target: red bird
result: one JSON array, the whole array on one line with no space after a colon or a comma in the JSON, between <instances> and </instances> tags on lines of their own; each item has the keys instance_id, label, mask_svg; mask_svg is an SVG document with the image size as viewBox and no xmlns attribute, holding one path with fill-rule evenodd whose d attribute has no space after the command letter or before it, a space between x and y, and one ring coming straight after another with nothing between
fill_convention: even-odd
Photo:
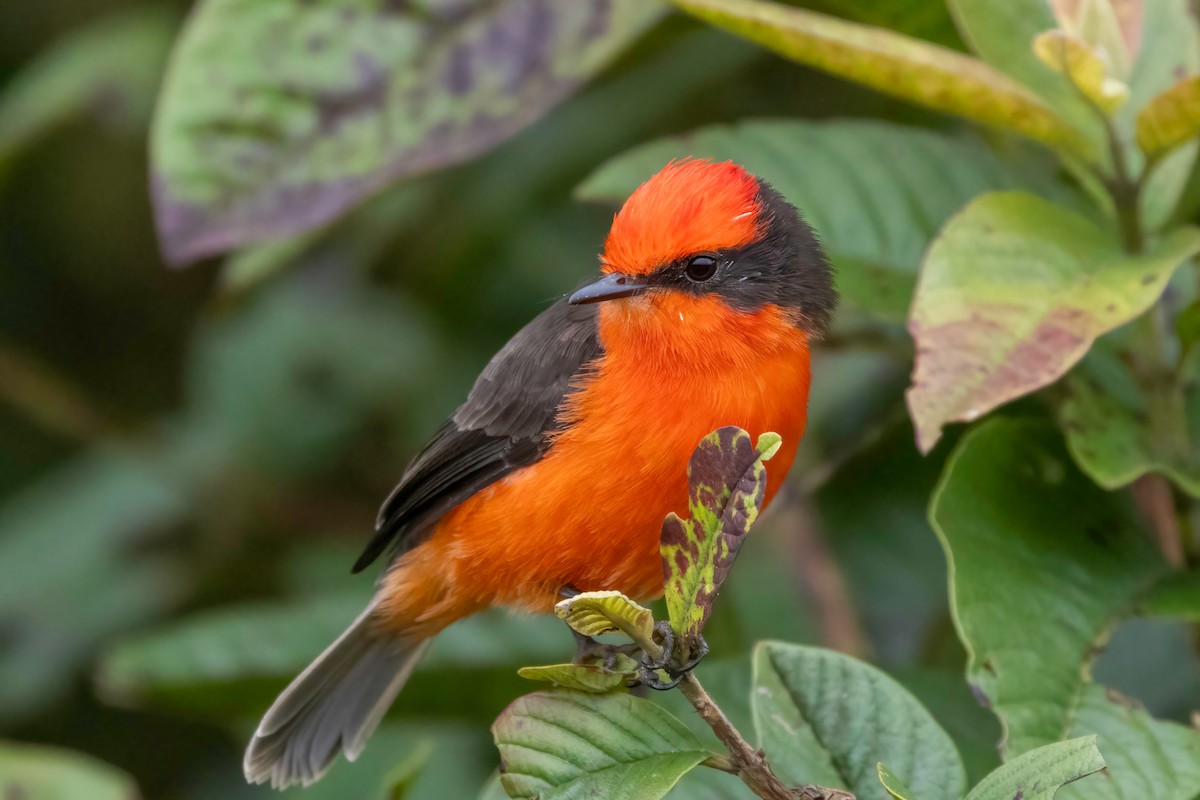
<instances>
[{"instance_id":1,"label":"red bird","mask_svg":"<svg viewBox=\"0 0 1200 800\"><path fill-rule=\"evenodd\" d=\"M670 164L636 190L615 217L600 260L602 278L553 304L516 334L485 367L465 402L412 462L379 514L376 534L354 567L358 572L388 550L390 562L367 609L275 700L250 744L244 766L248 781L281 787L317 781L340 751L354 761L435 634L457 620L491 607L549 613L567 586L582 591L614 589L640 599L661 594L660 527L666 513L687 509L686 464L701 438L716 428L735 424L756 435L776 430L784 442L770 467L766 502L778 491L804 431L810 376L809 343L825 332L836 302L830 267L811 229L779 193L735 164L690 160Z\"/></svg>"}]
</instances>

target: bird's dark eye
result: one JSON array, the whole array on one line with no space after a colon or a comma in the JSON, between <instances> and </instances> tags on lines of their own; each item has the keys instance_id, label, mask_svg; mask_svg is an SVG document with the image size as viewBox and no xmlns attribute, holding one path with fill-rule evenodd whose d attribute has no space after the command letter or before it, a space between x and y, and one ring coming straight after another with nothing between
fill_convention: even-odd
<instances>
[{"instance_id":1,"label":"bird's dark eye","mask_svg":"<svg viewBox=\"0 0 1200 800\"><path fill-rule=\"evenodd\" d=\"M717 262L713 257L701 255L690 259L685 270L685 274L690 281L697 282L705 282L713 277L717 269Z\"/></svg>"}]
</instances>

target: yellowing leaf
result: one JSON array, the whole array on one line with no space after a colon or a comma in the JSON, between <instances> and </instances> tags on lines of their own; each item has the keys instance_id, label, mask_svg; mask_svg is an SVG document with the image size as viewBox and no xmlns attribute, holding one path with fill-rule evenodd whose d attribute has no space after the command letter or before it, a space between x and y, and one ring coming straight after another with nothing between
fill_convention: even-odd
<instances>
[{"instance_id":1,"label":"yellowing leaf","mask_svg":"<svg viewBox=\"0 0 1200 800\"><path fill-rule=\"evenodd\" d=\"M1084 356L1097 337L1140 315L1158 298L1176 267L1200 250L1200 229L1180 228L1143 255L1131 256L1120 250L1110 235L1079 215L1028 193L1007 192L982 195L951 220L929 250L917 287L909 325L918 351L908 401L920 448L927 452L935 445L945 424L954 421L971 421L1002 404L1053 383Z\"/></svg>"},{"instance_id":2,"label":"yellowing leaf","mask_svg":"<svg viewBox=\"0 0 1200 800\"><path fill-rule=\"evenodd\" d=\"M1147 156L1158 157L1200 134L1200 76L1193 76L1180 82L1153 98L1139 113L1136 123L1136 137L1138 145Z\"/></svg>"},{"instance_id":3,"label":"yellowing leaf","mask_svg":"<svg viewBox=\"0 0 1200 800\"><path fill-rule=\"evenodd\" d=\"M621 632L640 645L652 641L653 617L650 611L617 591L584 592L559 602L555 607L556 615L579 633L589 637L614 632Z\"/></svg>"},{"instance_id":4,"label":"yellowing leaf","mask_svg":"<svg viewBox=\"0 0 1200 800\"><path fill-rule=\"evenodd\" d=\"M592 693L605 693L624 686L629 676L637 671L638 665L634 660L626 656L620 656L617 668L610 671L600 666L569 663L543 666L525 667L518 670L518 676L531 680L550 682L562 687Z\"/></svg>"},{"instance_id":5,"label":"yellowing leaf","mask_svg":"<svg viewBox=\"0 0 1200 800\"><path fill-rule=\"evenodd\" d=\"M776 433L762 433L756 446L752 446L750 435L740 428L729 426L713 432L700 441L688 464L690 518L685 521L672 512L663 522L661 548L665 579L665 597L671 625L682 641L682 650L687 651L699 636L711 610L713 600L730 569L741 545L758 515L765 491L766 471L763 462L770 459L780 447L781 439Z\"/></svg>"},{"instance_id":6,"label":"yellowing leaf","mask_svg":"<svg viewBox=\"0 0 1200 800\"><path fill-rule=\"evenodd\" d=\"M1109 76L1109 67L1097 52L1085 42L1062 31L1046 31L1036 37L1033 44L1034 50L1041 61L1051 68L1067 76L1080 91L1104 110L1111 113L1125 103L1129 96L1129 86Z\"/></svg>"},{"instance_id":7,"label":"yellowing leaf","mask_svg":"<svg viewBox=\"0 0 1200 800\"><path fill-rule=\"evenodd\" d=\"M1064 149L1089 157L1090 146L1084 137L1030 91L982 61L954 51L893 32L763 0L674 0L676 5L698 17L758 43L790 59L820 69L923 106L972 119L997 128L1017 132L1055 148Z\"/></svg>"}]
</instances>

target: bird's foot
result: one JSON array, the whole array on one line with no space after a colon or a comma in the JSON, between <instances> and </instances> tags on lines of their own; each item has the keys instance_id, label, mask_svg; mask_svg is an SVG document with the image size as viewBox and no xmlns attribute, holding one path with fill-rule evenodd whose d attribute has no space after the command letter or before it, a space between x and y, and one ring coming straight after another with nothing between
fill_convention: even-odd
<instances>
[{"instance_id":1,"label":"bird's foot","mask_svg":"<svg viewBox=\"0 0 1200 800\"><path fill-rule=\"evenodd\" d=\"M639 677L639 682L652 689L663 691L673 688L681 681L684 675L696 667L710 651L704 637L698 637L697 646L693 649L689 648L686 661L682 660L684 655L679 652L678 642L673 630L667 621L659 621L654 628L655 641L662 647L661 657L653 658L643 652ZM667 674L666 681L660 676L659 672Z\"/></svg>"}]
</instances>

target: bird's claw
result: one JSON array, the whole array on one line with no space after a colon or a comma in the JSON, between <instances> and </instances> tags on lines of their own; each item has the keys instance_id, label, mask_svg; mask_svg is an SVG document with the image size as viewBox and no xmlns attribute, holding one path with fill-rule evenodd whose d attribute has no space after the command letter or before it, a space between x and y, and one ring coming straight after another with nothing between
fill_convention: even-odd
<instances>
[{"instance_id":1,"label":"bird's claw","mask_svg":"<svg viewBox=\"0 0 1200 800\"><path fill-rule=\"evenodd\" d=\"M703 637L697 637L697 643L689 653L689 660L681 665L678 661L677 640L674 632L667 621L659 621L654 628L655 638L662 648L662 655L657 658L652 658L643 652L638 678L641 684L655 690L664 691L677 686L685 674L694 669L709 652L709 647ZM659 675L660 671L666 673L668 680L663 680Z\"/></svg>"}]
</instances>

